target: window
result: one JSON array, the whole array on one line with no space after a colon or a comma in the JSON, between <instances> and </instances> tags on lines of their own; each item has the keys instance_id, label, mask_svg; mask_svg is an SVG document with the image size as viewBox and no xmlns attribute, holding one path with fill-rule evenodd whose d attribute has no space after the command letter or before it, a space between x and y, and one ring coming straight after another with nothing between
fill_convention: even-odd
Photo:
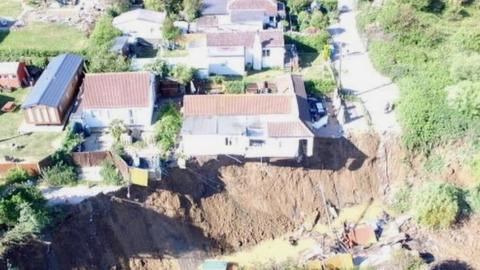
<instances>
[{"instance_id":1,"label":"window","mask_svg":"<svg viewBox=\"0 0 480 270\"><path fill-rule=\"evenodd\" d=\"M272 16L270 16L269 19L270 22L274 22L274 17Z\"/></svg>"},{"instance_id":2,"label":"window","mask_svg":"<svg viewBox=\"0 0 480 270\"><path fill-rule=\"evenodd\" d=\"M225 145L230 146L232 145L232 139L227 137L225 139Z\"/></svg>"},{"instance_id":3,"label":"window","mask_svg":"<svg viewBox=\"0 0 480 270\"><path fill-rule=\"evenodd\" d=\"M250 140L249 142L249 146L254 147L260 147L264 145L265 143L265 141L263 140Z\"/></svg>"},{"instance_id":4,"label":"window","mask_svg":"<svg viewBox=\"0 0 480 270\"><path fill-rule=\"evenodd\" d=\"M270 55L270 50L267 49L262 51L262 56L265 57L269 57Z\"/></svg>"}]
</instances>

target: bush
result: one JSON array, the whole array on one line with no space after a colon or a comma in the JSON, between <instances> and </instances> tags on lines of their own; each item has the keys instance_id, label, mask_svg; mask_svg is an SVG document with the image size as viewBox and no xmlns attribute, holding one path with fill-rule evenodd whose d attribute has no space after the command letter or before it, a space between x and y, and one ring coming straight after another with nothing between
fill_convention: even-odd
<instances>
[{"instance_id":1,"label":"bush","mask_svg":"<svg viewBox=\"0 0 480 270\"><path fill-rule=\"evenodd\" d=\"M4 194L0 200L0 225L9 227L13 226L18 223L18 220L20 216L20 212L19 205L26 203L30 204L34 209L38 210L44 207L46 202L41 193L39 189L35 187L24 185L9 185L5 190Z\"/></svg>"},{"instance_id":2,"label":"bush","mask_svg":"<svg viewBox=\"0 0 480 270\"><path fill-rule=\"evenodd\" d=\"M111 43L114 38L122 34L120 30L116 29L113 25L112 20L113 22L113 17L108 15L104 15L98 20L92 33L90 36L90 44L94 51L98 47L102 47L106 45Z\"/></svg>"},{"instance_id":3,"label":"bush","mask_svg":"<svg viewBox=\"0 0 480 270\"><path fill-rule=\"evenodd\" d=\"M328 39L331 37L327 31L320 31L322 32L312 35L305 35L289 34L285 35L285 40L287 44L294 44L296 47L299 53L318 53L320 54L324 47L324 46L328 44Z\"/></svg>"},{"instance_id":4,"label":"bush","mask_svg":"<svg viewBox=\"0 0 480 270\"><path fill-rule=\"evenodd\" d=\"M31 175L30 177L29 172L22 168L13 168L9 170L8 171L5 177L5 179L7 184L19 183L23 183L30 179Z\"/></svg>"},{"instance_id":5,"label":"bush","mask_svg":"<svg viewBox=\"0 0 480 270\"><path fill-rule=\"evenodd\" d=\"M405 184L404 185L397 187L397 188L394 192L392 200L390 206L393 211L397 213L403 213L407 212L410 208L411 206L412 196L412 192L411 187Z\"/></svg>"},{"instance_id":6,"label":"bush","mask_svg":"<svg viewBox=\"0 0 480 270\"><path fill-rule=\"evenodd\" d=\"M450 72L453 80L457 82L465 80L476 81L480 81L480 54L478 53L467 54L463 53L459 53L452 56L450 68Z\"/></svg>"},{"instance_id":7,"label":"bush","mask_svg":"<svg viewBox=\"0 0 480 270\"><path fill-rule=\"evenodd\" d=\"M480 212L480 185L479 185L467 191L466 198L466 200L469 206L472 211L477 213Z\"/></svg>"},{"instance_id":8,"label":"bush","mask_svg":"<svg viewBox=\"0 0 480 270\"><path fill-rule=\"evenodd\" d=\"M48 168L42 171L41 177L45 182L51 186L68 186L77 184L78 181L77 174L74 167L66 164L62 162L60 162L51 167Z\"/></svg>"},{"instance_id":9,"label":"bush","mask_svg":"<svg viewBox=\"0 0 480 270\"><path fill-rule=\"evenodd\" d=\"M166 78L168 75L170 71L168 64L162 59L160 58L156 58L153 63L148 64L144 67L145 71L148 71L152 73L161 78Z\"/></svg>"},{"instance_id":10,"label":"bush","mask_svg":"<svg viewBox=\"0 0 480 270\"><path fill-rule=\"evenodd\" d=\"M123 55L118 55L110 52L105 48L98 48L94 50L96 51L91 51L88 57L88 63L87 68L88 72L93 73L118 72L124 72L130 70L130 63L129 59L122 56Z\"/></svg>"},{"instance_id":11,"label":"bush","mask_svg":"<svg viewBox=\"0 0 480 270\"><path fill-rule=\"evenodd\" d=\"M224 84L224 88L226 93L233 94L243 94L245 91L245 82L242 80L234 80L230 81L225 81Z\"/></svg>"},{"instance_id":12,"label":"bush","mask_svg":"<svg viewBox=\"0 0 480 270\"><path fill-rule=\"evenodd\" d=\"M223 83L225 79L225 77L224 76L216 75L211 77L210 76L210 81L214 82L213 83L218 85Z\"/></svg>"},{"instance_id":13,"label":"bush","mask_svg":"<svg viewBox=\"0 0 480 270\"><path fill-rule=\"evenodd\" d=\"M418 223L431 229L443 229L448 227L455 223L461 212L462 203L462 195L460 190L451 184L435 182L427 182L415 193L414 200L415 209L413 209L415 217Z\"/></svg>"},{"instance_id":14,"label":"bush","mask_svg":"<svg viewBox=\"0 0 480 270\"><path fill-rule=\"evenodd\" d=\"M71 152L79 145L83 142L83 138L81 134L74 131L73 126L69 125L67 128L66 134L62 142L62 149L69 153Z\"/></svg>"},{"instance_id":15,"label":"bush","mask_svg":"<svg viewBox=\"0 0 480 270\"><path fill-rule=\"evenodd\" d=\"M119 171L113 163L112 161L106 160L102 163L102 167L100 171L100 175L101 175L105 184L112 185L121 185L123 181L123 178Z\"/></svg>"},{"instance_id":16,"label":"bush","mask_svg":"<svg viewBox=\"0 0 480 270\"><path fill-rule=\"evenodd\" d=\"M463 115L472 119L480 117L480 81L476 82L467 81L463 81L447 88L448 97L453 109L457 110Z\"/></svg>"},{"instance_id":17,"label":"bush","mask_svg":"<svg viewBox=\"0 0 480 270\"><path fill-rule=\"evenodd\" d=\"M471 162L470 166L472 173L475 178L476 181L480 183L480 153L478 153L478 154L474 156Z\"/></svg>"},{"instance_id":18,"label":"bush","mask_svg":"<svg viewBox=\"0 0 480 270\"><path fill-rule=\"evenodd\" d=\"M180 131L182 124L182 117L180 113L176 108L174 104L168 104L163 106L160 113L160 120L156 124L156 135L155 137L157 142L165 153L171 150L175 144L177 136Z\"/></svg>"},{"instance_id":19,"label":"bush","mask_svg":"<svg viewBox=\"0 0 480 270\"><path fill-rule=\"evenodd\" d=\"M185 85L189 83L193 80L195 73L195 69L188 67L184 65L175 65L171 71L170 74L181 83Z\"/></svg>"},{"instance_id":20,"label":"bush","mask_svg":"<svg viewBox=\"0 0 480 270\"><path fill-rule=\"evenodd\" d=\"M316 28L321 29L326 29L329 23L329 21L328 16L325 15L320 11L317 10L313 12L311 18L309 25Z\"/></svg>"},{"instance_id":21,"label":"bush","mask_svg":"<svg viewBox=\"0 0 480 270\"><path fill-rule=\"evenodd\" d=\"M331 77L325 76L321 79L307 80L305 82L305 87L307 92L311 94L317 94L324 95L328 93L331 93L336 87L336 82Z\"/></svg>"}]
</instances>

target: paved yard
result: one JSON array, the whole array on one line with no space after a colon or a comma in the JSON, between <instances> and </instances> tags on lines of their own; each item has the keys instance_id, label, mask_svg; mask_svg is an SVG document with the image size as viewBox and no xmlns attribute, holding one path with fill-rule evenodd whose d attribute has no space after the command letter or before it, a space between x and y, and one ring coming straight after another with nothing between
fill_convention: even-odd
<instances>
[{"instance_id":1,"label":"paved yard","mask_svg":"<svg viewBox=\"0 0 480 270\"><path fill-rule=\"evenodd\" d=\"M343 7L345 11L341 13L339 23L328 28L333 37L334 43L336 49L334 55L335 65L341 76L341 82L344 90L350 91L360 99L369 115L371 116L372 126L377 133L392 132L396 133L401 131L394 112L385 113L384 109L388 103L392 104L398 97L399 93L398 87L388 78L384 76L375 70L370 60L356 27L356 11L354 11L355 4L355 0L339 0L339 7ZM368 117L362 107L354 103L349 105L347 112L351 118L345 124L346 131L369 130L367 119Z\"/></svg>"}]
</instances>

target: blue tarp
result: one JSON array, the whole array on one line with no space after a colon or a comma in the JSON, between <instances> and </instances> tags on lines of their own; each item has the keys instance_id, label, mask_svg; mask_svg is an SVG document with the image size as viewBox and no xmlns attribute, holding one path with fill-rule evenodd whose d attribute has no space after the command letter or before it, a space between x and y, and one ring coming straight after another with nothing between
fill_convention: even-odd
<instances>
[{"instance_id":1,"label":"blue tarp","mask_svg":"<svg viewBox=\"0 0 480 270\"><path fill-rule=\"evenodd\" d=\"M228 263L223 261L206 261L201 265L201 269L204 270L226 270L228 265Z\"/></svg>"}]
</instances>

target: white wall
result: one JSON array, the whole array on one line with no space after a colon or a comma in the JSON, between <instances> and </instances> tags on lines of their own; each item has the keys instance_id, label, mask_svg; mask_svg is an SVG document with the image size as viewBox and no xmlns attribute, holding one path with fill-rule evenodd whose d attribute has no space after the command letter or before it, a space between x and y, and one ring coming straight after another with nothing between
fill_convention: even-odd
<instances>
[{"instance_id":1,"label":"white wall","mask_svg":"<svg viewBox=\"0 0 480 270\"><path fill-rule=\"evenodd\" d=\"M148 107L142 108L126 108L104 109L84 109L82 113L82 121L84 125L88 125L93 128L104 128L108 127L113 120L118 119L122 120L126 125L131 126L147 126L151 125L152 119L152 109Z\"/></svg>"},{"instance_id":2,"label":"white wall","mask_svg":"<svg viewBox=\"0 0 480 270\"><path fill-rule=\"evenodd\" d=\"M261 146L250 146L248 137L242 136L236 136L236 137L220 135L182 135L182 152L188 156L197 156L220 155L228 154L229 155L238 155L248 157L281 157L292 158L297 156L301 138L265 138L265 143ZM226 137L231 143L231 145L226 145ZM312 142L313 147L313 138L309 138Z\"/></svg>"},{"instance_id":3,"label":"white wall","mask_svg":"<svg viewBox=\"0 0 480 270\"><path fill-rule=\"evenodd\" d=\"M267 56L262 57L262 67L265 68L283 68L284 66L284 62L285 52L284 48L280 48L274 47L276 48L269 48L270 52L270 57L265 57Z\"/></svg>"},{"instance_id":4,"label":"white wall","mask_svg":"<svg viewBox=\"0 0 480 270\"><path fill-rule=\"evenodd\" d=\"M227 75L245 75L245 61L243 56L233 56L229 57L208 57L208 69L210 74Z\"/></svg>"}]
</instances>

